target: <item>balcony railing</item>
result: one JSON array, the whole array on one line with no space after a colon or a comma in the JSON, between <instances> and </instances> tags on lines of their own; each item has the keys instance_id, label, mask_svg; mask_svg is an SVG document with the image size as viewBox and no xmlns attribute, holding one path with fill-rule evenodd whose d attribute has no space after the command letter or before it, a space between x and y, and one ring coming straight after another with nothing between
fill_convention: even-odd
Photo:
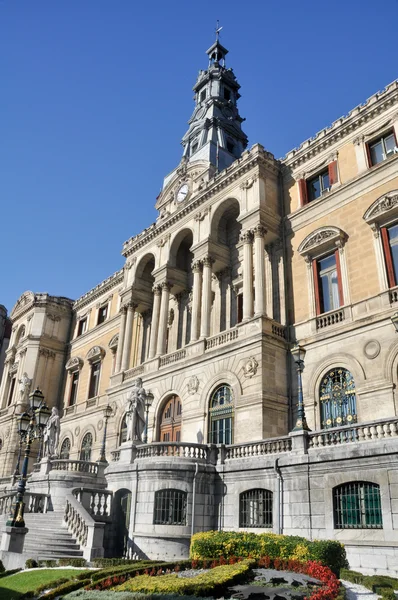
<instances>
[{"instance_id":1,"label":"balcony railing","mask_svg":"<svg viewBox=\"0 0 398 600\"><path fill-rule=\"evenodd\" d=\"M232 329L227 331L226 331L206 339L205 344L205 350L210 350L219 346L230 342L238 338L239 330L237 329Z\"/></svg>"},{"instance_id":2,"label":"balcony railing","mask_svg":"<svg viewBox=\"0 0 398 600\"><path fill-rule=\"evenodd\" d=\"M316 324L317 330L326 328L333 325L340 323L344 321L344 309L338 309L338 310L321 315L316 318Z\"/></svg>"},{"instance_id":3,"label":"balcony railing","mask_svg":"<svg viewBox=\"0 0 398 600\"><path fill-rule=\"evenodd\" d=\"M309 448L329 447L339 445L377 440L384 440L398 436L398 417L391 419L387 419L377 422L366 423L351 425L309 433Z\"/></svg>"},{"instance_id":4,"label":"balcony railing","mask_svg":"<svg viewBox=\"0 0 398 600\"><path fill-rule=\"evenodd\" d=\"M175 352L167 355L160 358L159 366L161 367L169 365L184 359L186 356L186 349L182 349Z\"/></svg>"},{"instance_id":5,"label":"balcony railing","mask_svg":"<svg viewBox=\"0 0 398 600\"><path fill-rule=\"evenodd\" d=\"M136 459L143 459L155 457L175 457L199 460L206 462L209 455L209 449L207 446L193 443L173 442L166 443L162 442L155 442L155 443L138 446L137 447Z\"/></svg>"},{"instance_id":6,"label":"balcony railing","mask_svg":"<svg viewBox=\"0 0 398 600\"><path fill-rule=\"evenodd\" d=\"M124 372L123 380L131 379L140 375L144 373L145 368L144 365L140 365L135 367Z\"/></svg>"},{"instance_id":7,"label":"balcony railing","mask_svg":"<svg viewBox=\"0 0 398 600\"><path fill-rule=\"evenodd\" d=\"M79 460L61 459L51 460L51 466L52 470L57 470L77 472L86 473L96 475L98 474L98 463L92 462L88 462Z\"/></svg>"},{"instance_id":8,"label":"balcony railing","mask_svg":"<svg viewBox=\"0 0 398 600\"><path fill-rule=\"evenodd\" d=\"M290 436L285 436L285 437L260 441L246 444L239 444L226 446L226 453L225 458L227 459L248 458L272 454L288 452L292 450L292 442Z\"/></svg>"}]
</instances>

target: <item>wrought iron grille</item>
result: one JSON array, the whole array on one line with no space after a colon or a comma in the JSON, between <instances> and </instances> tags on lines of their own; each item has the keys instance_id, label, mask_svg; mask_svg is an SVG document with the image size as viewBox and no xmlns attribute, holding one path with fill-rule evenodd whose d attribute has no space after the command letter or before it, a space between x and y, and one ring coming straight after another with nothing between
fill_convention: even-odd
<instances>
[{"instance_id":1,"label":"wrought iron grille","mask_svg":"<svg viewBox=\"0 0 398 600\"><path fill-rule=\"evenodd\" d=\"M352 375L347 369L341 368L336 368L329 371L324 377L320 386L321 424L322 428L336 427L351 424L357 421L355 384Z\"/></svg>"},{"instance_id":2,"label":"wrought iron grille","mask_svg":"<svg viewBox=\"0 0 398 600\"><path fill-rule=\"evenodd\" d=\"M60 459L68 460L70 456L71 443L68 437L63 442L61 446L60 455Z\"/></svg>"},{"instance_id":3,"label":"wrought iron grille","mask_svg":"<svg viewBox=\"0 0 398 600\"><path fill-rule=\"evenodd\" d=\"M213 393L210 400L210 408L209 412L210 416L209 439L209 443L222 444L233 444L233 400L232 391L230 387L226 385L221 385Z\"/></svg>"},{"instance_id":4,"label":"wrought iron grille","mask_svg":"<svg viewBox=\"0 0 398 600\"><path fill-rule=\"evenodd\" d=\"M375 528L379 529L383 528L380 493L380 490L377 484L366 482L350 482L337 487L333 491L334 515L334 527L337 529L352 529Z\"/></svg>"},{"instance_id":5,"label":"wrought iron grille","mask_svg":"<svg viewBox=\"0 0 398 600\"><path fill-rule=\"evenodd\" d=\"M271 491L262 489L252 489L240 494L240 511L239 526L244 527L269 528L273 526L272 506L272 497L273 495Z\"/></svg>"},{"instance_id":6,"label":"wrought iron grille","mask_svg":"<svg viewBox=\"0 0 398 600\"><path fill-rule=\"evenodd\" d=\"M186 515L187 493L179 490L171 489L166 489L155 492L154 517L154 524L171 525L186 525Z\"/></svg>"}]
</instances>

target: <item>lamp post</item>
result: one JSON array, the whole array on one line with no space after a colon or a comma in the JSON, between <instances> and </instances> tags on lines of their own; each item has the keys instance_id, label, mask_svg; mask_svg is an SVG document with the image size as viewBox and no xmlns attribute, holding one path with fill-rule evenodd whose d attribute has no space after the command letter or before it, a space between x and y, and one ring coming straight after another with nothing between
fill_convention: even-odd
<instances>
[{"instance_id":1,"label":"lamp post","mask_svg":"<svg viewBox=\"0 0 398 600\"><path fill-rule=\"evenodd\" d=\"M26 487L26 483L29 459L32 442L36 439L42 440L43 432L51 415L51 413L44 401L44 396L40 390L36 389L33 393L29 395L30 405L28 411L18 416L18 432L20 436L21 444L21 449L23 441L26 443L23 463L20 477L17 488L17 492L15 500L12 506L11 513L7 522L7 526L18 527L24 527L24 504L23 500Z\"/></svg>"},{"instance_id":2,"label":"lamp post","mask_svg":"<svg viewBox=\"0 0 398 600\"><path fill-rule=\"evenodd\" d=\"M144 443L147 443L148 439L148 422L149 410L153 402L154 398L153 394L149 391L148 391L146 395L145 403L146 417L145 428L144 439Z\"/></svg>"},{"instance_id":3,"label":"lamp post","mask_svg":"<svg viewBox=\"0 0 398 600\"><path fill-rule=\"evenodd\" d=\"M98 462L103 462L107 463L105 451L106 449L106 445L107 425L108 421L111 416L113 411L111 406L107 405L103 410L104 421L105 421L104 425L104 429L101 449L100 454L100 458L99 456Z\"/></svg>"},{"instance_id":4,"label":"lamp post","mask_svg":"<svg viewBox=\"0 0 398 600\"><path fill-rule=\"evenodd\" d=\"M297 418L295 426L292 431L310 431L306 421L304 405L303 399L302 378L302 374L304 367L304 360L306 352L304 348L297 344L291 349L292 355L296 365L298 380L298 401Z\"/></svg>"}]
</instances>

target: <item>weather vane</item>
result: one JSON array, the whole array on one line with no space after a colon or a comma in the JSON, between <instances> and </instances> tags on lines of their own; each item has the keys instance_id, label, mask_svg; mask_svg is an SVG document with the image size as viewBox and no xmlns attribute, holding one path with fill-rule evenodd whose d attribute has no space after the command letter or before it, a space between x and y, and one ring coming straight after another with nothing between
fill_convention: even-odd
<instances>
[{"instance_id":1,"label":"weather vane","mask_svg":"<svg viewBox=\"0 0 398 600\"><path fill-rule=\"evenodd\" d=\"M223 27L221 26L220 28L219 24L219 20L217 20L216 25L215 34L216 32L216 41L220 40L219 39L219 34Z\"/></svg>"}]
</instances>

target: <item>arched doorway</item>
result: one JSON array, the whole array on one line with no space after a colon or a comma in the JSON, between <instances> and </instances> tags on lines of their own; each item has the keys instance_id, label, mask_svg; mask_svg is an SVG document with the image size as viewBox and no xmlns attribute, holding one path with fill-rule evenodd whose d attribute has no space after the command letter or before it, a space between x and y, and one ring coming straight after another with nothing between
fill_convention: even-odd
<instances>
[{"instance_id":1,"label":"arched doorway","mask_svg":"<svg viewBox=\"0 0 398 600\"><path fill-rule=\"evenodd\" d=\"M131 507L131 492L127 489L120 489L115 493L114 500L114 525L115 529L114 531L115 535L114 540L113 556L120 557L129 558L129 552L130 548L129 539L129 531Z\"/></svg>"},{"instance_id":2,"label":"arched doorway","mask_svg":"<svg viewBox=\"0 0 398 600\"><path fill-rule=\"evenodd\" d=\"M182 404L181 399L176 395L172 395L166 402L161 413L160 420L160 425L159 440L163 442L177 442L181 441Z\"/></svg>"}]
</instances>

